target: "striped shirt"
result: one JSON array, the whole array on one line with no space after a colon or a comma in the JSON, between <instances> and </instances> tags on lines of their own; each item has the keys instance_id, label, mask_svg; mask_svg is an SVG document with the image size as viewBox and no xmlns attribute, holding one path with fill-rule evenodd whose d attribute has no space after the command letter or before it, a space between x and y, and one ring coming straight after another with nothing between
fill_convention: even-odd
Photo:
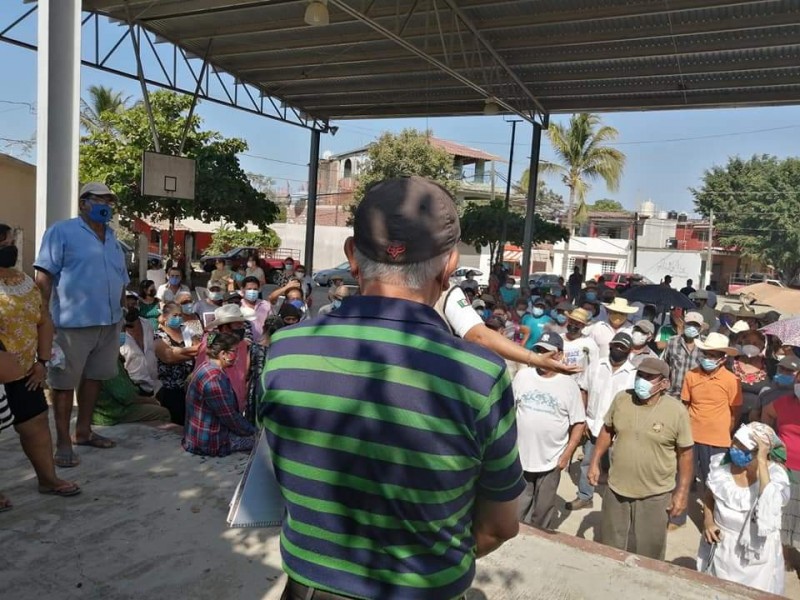
<instances>
[{"instance_id":1,"label":"striped shirt","mask_svg":"<svg viewBox=\"0 0 800 600\"><path fill-rule=\"evenodd\" d=\"M284 568L292 579L312 587L359 598L445 600L466 592L474 576L473 508L477 495L496 502L512 501L525 489L517 450L513 392L503 361L492 353L454 337L434 309L415 302L379 297L353 297L333 313L280 331L274 338L264 376L265 397L259 410L272 453L275 470L287 508L280 542Z\"/></svg>"}]
</instances>

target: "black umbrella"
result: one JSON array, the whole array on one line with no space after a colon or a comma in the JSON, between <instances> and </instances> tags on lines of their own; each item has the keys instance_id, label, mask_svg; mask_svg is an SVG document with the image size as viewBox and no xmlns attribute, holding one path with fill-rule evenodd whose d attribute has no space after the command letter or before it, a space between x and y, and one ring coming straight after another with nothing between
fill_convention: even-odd
<instances>
[{"instance_id":1,"label":"black umbrella","mask_svg":"<svg viewBox=\"0 0 800 600\"><path fill-rule=\"evenodd\" d=\"M677 290L661 285L641 285L632 287L620 295L631 303L640 302L644 304L651 304L661 308L665 308L678 307L686 309L691 309L695 308L694 302Z\"/></svg>"}]
</instances>

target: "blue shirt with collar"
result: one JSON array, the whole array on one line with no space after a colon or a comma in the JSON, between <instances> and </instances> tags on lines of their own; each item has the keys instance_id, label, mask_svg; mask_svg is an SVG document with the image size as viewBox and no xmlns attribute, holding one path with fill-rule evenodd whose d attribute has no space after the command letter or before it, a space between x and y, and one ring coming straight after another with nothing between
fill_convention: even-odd
<instances>
[{"instance_id":1,"label":"blue shirt with collar","mask_svg":"<svg viewBox=\"0 0 800 600\"><path fill-rule=\"evenodd\" d=\"M129 280L123 251L111 228L106 227L105 240L101 239L80 216L55 223L45 231L38 257L33 267L51 274L53 281L50 310L55 326L63 328L76 328L111 325L120 321L122 317L121 296Z\"/></svg>"}]
</instances>

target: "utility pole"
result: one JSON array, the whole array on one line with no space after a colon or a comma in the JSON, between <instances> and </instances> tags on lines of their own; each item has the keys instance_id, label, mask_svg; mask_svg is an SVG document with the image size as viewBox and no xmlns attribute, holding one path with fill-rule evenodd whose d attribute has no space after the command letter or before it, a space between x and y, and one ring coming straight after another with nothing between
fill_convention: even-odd
<instances>
[{"instance_id":1,"label":"utility pole","mask_svg":"<svg viewBox=\"0 0 800 600\"><path fill-rule=\"evenodd\" d=\"M709 215L709 222L708 243L706 263L705 285L707 286L711 284L713 260L713 243L714 221L714 212L712 208Z\"/></svg>"},{"instance_id":2,"label":"utility pole","mask_svg":"<svg viewBox=\"0 0 800 600\"><path fill-rule=\"evenodd\" d=\"M634 212L633 235L633 271L635 272L637 266L638 260L638 226L639 216L638 212Z\"/></svg>"},{"instance_id":3,"label":"utility pole","mask_svg":"<svg viewBox=\"0 0 800 600\"><path fill-rule=\"evenodd\" d=\"M508 216L510 204L510 195L515 139L516 124L522 120L520 119L510 120L512 125L511 144L509 159L508 172L506 186L503 221L501 231L501 235L498 246L498 256L495 260L502 263L504 255L504 248L507 237L507 232Z\"/></svg>"}]
</instances>

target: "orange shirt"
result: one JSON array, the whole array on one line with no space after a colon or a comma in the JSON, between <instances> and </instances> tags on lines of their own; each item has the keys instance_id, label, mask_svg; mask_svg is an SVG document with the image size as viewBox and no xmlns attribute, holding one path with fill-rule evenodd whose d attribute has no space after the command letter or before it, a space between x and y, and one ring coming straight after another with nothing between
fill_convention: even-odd
<instances>
[{"instance_id":1,"label":"orange shirt","mask_svg":"<svg viewBox=\"0 0 800 600\"><path fill-rule=\"evenodd\" d=\"M732 407L742 406L741 384L735 375L723 367L710 374L699 368L691 370L685 377L680 398L687 404L692 430L693 440L697 443L720 447L729 447L731 443Z\"/></svg>"}]
</instances>

